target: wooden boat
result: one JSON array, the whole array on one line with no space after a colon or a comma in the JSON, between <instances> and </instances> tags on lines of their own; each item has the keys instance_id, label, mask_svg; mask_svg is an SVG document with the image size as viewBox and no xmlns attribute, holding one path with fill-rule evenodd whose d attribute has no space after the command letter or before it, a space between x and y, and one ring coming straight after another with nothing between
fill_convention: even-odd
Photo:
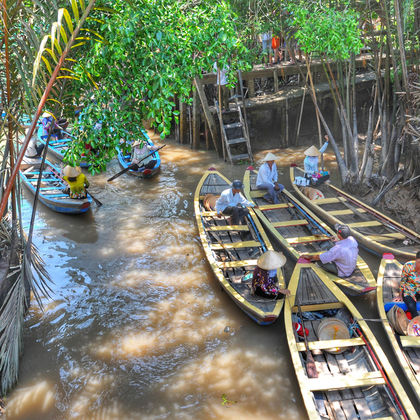
<instances>
[{"instance_id":1,"label":"wooden boat","mask_svg":"<svg viewBox=\"0 0 420 420\"><path fill-rule=\"evenodd\" d=\"M127 174L143 178L150 178L154 176L159 172L161 163L159 152L156 151L152 156L156 161L155 167L148 169L141 167L136 170L130 169ZM124 155L121 149L118 149L118 159L120 166L124 169L128 167L132 164L131 158L131 154ZM150 138L145 130L142 130L145 139L150 146L154 146L154 144Z\"/></svg>"},{"instance_id":2,"label":"wooden boat","mask_svg":"<svg viewBox=\"0 0 420 420\"><path fill-rule=\"evenodd\" d=\"M88 195L87 199L71 199L68 194L62 191L68 187L67 183L60 177L60 170L47 160L45 162L46 167L42 174L41 184L39 196L39 200L48 207L56 212L70 214L79 214L87 212L91 208L92 198ZM20 167L20 178L27 188L35 195L39 174L39 170L41 163L41 159L27 159L26 163L22 163Z\"/></svg>"},{"instance_id":3,"label":"wooden boat","mask_svg":"<svg viewBox=\"0 0 420 420\"><path fill-rule=\"evenodd\" d=\"M325 273L315 265L299 259L288 285L291 295L286 300L284 312L287 339L294 367L306 409L310 419L373 419L418 419L417 413L381 347L369 327L355 307ZM303 325L307 330L308 351L296 332L296 322L300 324L299 306L303 317ZM336 338L337 322L343 322L351 333L350 338ZM320 337L321 323L331 323L334 328L327 336ZM313 357L316 370L315 375L308 375L310 356Z\"/></svg>"},{"instance_id":4,"label":"wooden boat","mask_svg":"<svg viewBox=\"0 0 420 420\"><path fill-rule=\"evenodd\" d=\"M418 400L420 401L420 337L401 335L397 334L389 322L387 316L387 312L395 305L402 307L404 311L408 310L404 302L397 303L392 300L399 294L399 287L401 278L402 266L393 255L388 253L383 255L378 275L377 284L377 301L379 314L393 350ZM417 307L420 311L420 302L417 302Z\"/></svg>"},{"instance_id":5,"label":"wooden boat","mask_svg":"<svg viewBox=\"0 0 420 420\"><path fill-rule=\"evenodd\" d=\"M390 252L397 257L405 260L414 259L417 251L420 245L420 234L413 231L402 225L359 200L329 183L324 184L317 188L324 194L325 198L310 201L302 192L301 188L294 184L295 177L304 175L304 170L293 165L290 169L290 174L291 182L299 199L304 202L316 213L324 220L331 225L338 223L346 224L350 227L352 235L357 239L360 244L381 257L383 253Z\"/></svg>"},{"instance_id":6,"label":"wooden boat","mask_svg":"<svg viewBox=\"0 0 420 420\"><path fill-rule=\"evenodd\" d=\"M72 143L73 138L69 132L63 132L63 138L60 139L56 136L51 136L48 147L48 153L59 161L62 162L66 153L69 148L71 141ZM45 131L41 123L40 122L38 129L37 134L39 142L45 146L46 144L47 133ZM89 167L89 164L81 160L79 166L85 168Z\"/></svg>"},{"instance_id":7,"label":"wooden boat","mask_svg":"<svg viewBox=\"0 0 420 420\"><path fill-rule=\"evenodd\" d=\"M272 324L278 317L283 307L284 299L276 300L255 296L251 293L251 279L247 279L245 275L253 272L256 266L258 257L268 250L273 249L254 211L250 208L250 214L246 224L240 225L229 225L224 217L218 217L216 211L208 211L204 208L203 199L206 194L220 195L222 191L230 187L231 182L217 171L209 170L204 173L195 190L194 205L196 220L202 244L207 258L221 286L237 305L249 316L260 325ZM285 288L282 270L278 270L277 276L279 280L280 287Z\"/></svg>"},{"instance_id":8,"label":"wooden boat","mask_svg":"<svg viewBox=\"0 0 420 420\"><path fill-rule=\"evenodd\" d=\"M335 235L334 231L330 228L285 189L279 196L284 202L279 204L270 204L262 197L268 192L256 189L257 171L249 167L245 172L244 179L244 191L246 198L256 204L255 211L263 224L292 258L296 261L303 254L310 254L314 255L324 252L332 247L334 243L331 238ZM352 275L346 278L340 278L330 273L326 273L335 282L340 285L347 294L356 295L375 290L376 282L374 277L365 261L359 255L356 269Z\"/></svg>"}]
</instances>

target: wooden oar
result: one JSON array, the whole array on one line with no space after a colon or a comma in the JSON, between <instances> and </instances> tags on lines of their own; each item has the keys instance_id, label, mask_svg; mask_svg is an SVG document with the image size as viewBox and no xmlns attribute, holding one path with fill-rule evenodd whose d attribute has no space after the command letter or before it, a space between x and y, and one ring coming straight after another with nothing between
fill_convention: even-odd
<instances>
[{"instance_id":1,"label":"wooden oar","mask_svg":"<svg viewBox=\"0 0 420 420\"><path fill-rule=\"evenodd\" d=\"M87 187L86 190L91 197L99 208L101 206L104 204L98 200L98 199L93 196L91 192L87 190Z\"/></svg>"},{"instance_id":2,"label":"wooden oar","mask_svg":"<svg viewBox=\"0 0 420 420\"><path fill-rule=\"evenodd\" d=\"M309 378L318 378L318 372L316 368L315 362L313 358L312 354L309 348L305 329L302 313L301 309L300 304L296 305L298 306L299 315L302 326L304 341L306 352L306 367L307 373Z\"/></svg>"},{"instance_id":3,"label":"wooden oar","mask_svg":"<svg viewBox=\"0 0 420 420\"><path fill-rule=\"evenodd\" d=\"M128 171L131 169L133 169L136 167L138 167L138 164L147 158L151 156L155 153L167 145L165 144L154 151L147 155L143 158L137 163L131 165L124 169L107 180L107 182L110 182Z\"/></svg>"}]
</instances>

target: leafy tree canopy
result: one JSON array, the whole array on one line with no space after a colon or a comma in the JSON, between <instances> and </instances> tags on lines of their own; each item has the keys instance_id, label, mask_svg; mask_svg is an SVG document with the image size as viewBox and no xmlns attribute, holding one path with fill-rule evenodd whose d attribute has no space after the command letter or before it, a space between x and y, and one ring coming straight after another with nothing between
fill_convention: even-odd
<instances>
[{"instance_id":1,"label":"leafy tree canopy","mask_svg":"<svg viewBox=\"0 0 420 420\"><path fill-rule=\"evenodd\" d=\"M86 154L93 173L105 169L107 163L116 153L116 146L129 150L128 141L142 138L141 130L145 120L151 120L164 137L169 134L172 120L177 117L174 98L178 97L188 103L193 79L204 71L212 71L214 62L218 60L220 69L228 64L232 75L238 69L249 69L253 58L238 35L236 25L237 17L225 1L210 0L196 1L151 0L111 1L115 12L99 23L97 29L105 38L106 42L96 43L85 61L74 67L84 86L91 86L91 81L86 75L91 74L98 87L89 93L85 91L81 100L84 109L75 127L76 138L66 157L67 162L76 163L86 151L85 144L90 144L98 152Z\"/></svg>"}]
</instances>

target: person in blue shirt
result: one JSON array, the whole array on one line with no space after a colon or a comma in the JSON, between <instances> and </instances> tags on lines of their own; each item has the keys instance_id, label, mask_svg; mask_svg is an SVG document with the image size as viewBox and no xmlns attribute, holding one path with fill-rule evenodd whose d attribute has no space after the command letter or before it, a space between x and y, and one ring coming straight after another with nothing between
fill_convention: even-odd
<instances>
[{"instance_id":1,"label":"person in blue shirt","mask_svg":"<svg viewBox=\"0 0 420 420\"><path fill-rule=\"evenodd\" d=\"M276 156L272 153L268 153L263 160L263 164L260 168L258 172L256 184L257 189L267 190L267 194L263 198L267 200L271 200L274 204L278 204L280 201L278 197L278 192L280 192L284 189L283 185L278 183L278 175L276 166L275 162Z\"/></svg>"},{"instance_id":2,"label":"person in blue shirt","mask_svg":"<svg viewBox=\"0 0 420 420\"><path fill-rule=\"evenodd\" d=\"M318 170L319 156L324 153L328 146L328 141L326 141L319 151L314 145L305 150L304 153L306 156L304 160L304 165L305 177L309 179L312 185L316 185L318 186L329 179L329 174L321 175Z\"/></svg>"}]
</instances>

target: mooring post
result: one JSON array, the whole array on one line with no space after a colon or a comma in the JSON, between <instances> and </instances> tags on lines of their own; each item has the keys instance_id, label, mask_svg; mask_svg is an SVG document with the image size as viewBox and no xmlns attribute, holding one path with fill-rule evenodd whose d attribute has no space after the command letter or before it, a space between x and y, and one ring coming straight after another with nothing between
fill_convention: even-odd
<instances>
[{"instance_id":1,"label":"mooring post","mask_svg":"<svg viewBox=\"0 0 420 420\"><path fill-rule=\"evenodd\" d=\"M200 142L200 107L197 89L194 89L193 94L193 106L192 115L193 113L192 120L192 147L195 151L199 146Z\"/></svg>"},{"instance_id":2,"label":"mooring post","mask_svg":"<svg viewBox=\"0 0 420 420\"><path fill-rule=\"evenodd\" d=\"M186 143L187 137L186 138L187 130L187 110L186 105L185 103L180 101L179 106L179 113L180 111L179 120L179 141L181 144Z\"/></svg>"}]
</instances>

